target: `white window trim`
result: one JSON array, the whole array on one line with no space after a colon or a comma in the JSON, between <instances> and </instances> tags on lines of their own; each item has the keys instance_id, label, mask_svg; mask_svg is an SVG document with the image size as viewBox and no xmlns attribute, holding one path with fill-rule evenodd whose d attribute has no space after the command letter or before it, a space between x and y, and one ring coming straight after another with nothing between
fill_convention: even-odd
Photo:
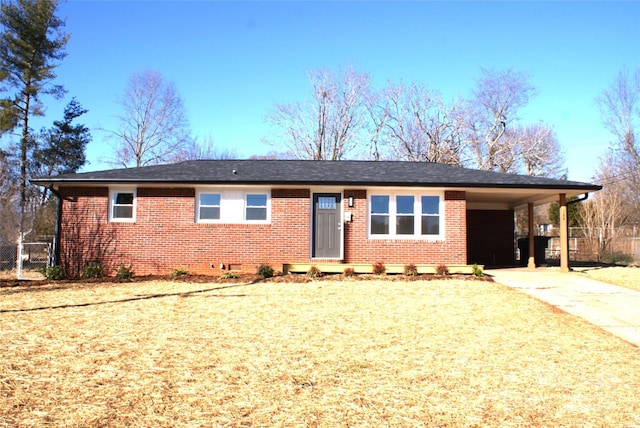
<instances>
[{"instance_id":1,"label":"white window trim","mask_svg":"<svg viewBox=\"0 0 640 428\"><path fill-rule=\"evenodd\" d=\"M412 192L381 189L370 189L367 193L367 235L369 239L384 240L413 240L442 241L445 237L445 208L444 191L416 191ZM421 196L439 196L439 234L435 235L421 235L422 213ZM396 196L414 196L414 234L397 234L395 228L397 214L396 205ZM389 234L375 234L371 233L371 200L373 196L389 196Z\"/></svg>"},{"instance_id":2,"label":"white window trim","mask_svg":"<svg viewBox=\"0 0 640 428\"><path fill-rule=\"evenodd\" d=\"M271 201L270 192L266 191L246 191L244 194L244 201L243 218L245 223L250 224L266 224L270 223ZM247 199L248 195L266 195L266 204L264 208L266 208L266 214L265 219L253 220L249 220L246 218L247 214L247 210L249 207L247 203ZM252 206L252 208L263 208L262 206Z\"/></svg>"},{"instance_id":3,"label":"white window trim","mask_svg":"<svg viewBox=\"0 0 640 428\"><path fill-rule=\"evenodd\" d=\"M212 189L203 189L196 192L195 211L195 219L196 223L219 223L222 221L219 219L200 219L200 210L201 206L200 202L202 194L220 194L220 203L219 207L220 211L220 219L222 216L222 193L220 190Z\"/></svg>"},{"instance_id":4,"label":"white window trim","mask_svg":"<svg viewBox=\"0 0 640 428\"><path fill-rule=\"evenodd\" d=\"M194 218L196 223L209 224L271 224L271 188L248 188L226 187L220 186L218 187L204 187L196 189ZM267 199L266 204L266 220L246 220L246 203L248 194L261 194L266 195ZM200 194L220 194L220 219L200 219Z\"/></svg>"},{"instance_id":5,"label":"white window trim","mask_svg":"<svg viewBox=\"0 0 640 428\"><path fill-rule=\"evenodd\" d=\"M108 218L109 222L125 222L132 223L136 221L137 201L137 189L134 187L113 187L109 189ZM116 197L119 193L133 193L133 202L132 217L130 218L114 217L114 209Z\"/></svg>"}]
</instances>

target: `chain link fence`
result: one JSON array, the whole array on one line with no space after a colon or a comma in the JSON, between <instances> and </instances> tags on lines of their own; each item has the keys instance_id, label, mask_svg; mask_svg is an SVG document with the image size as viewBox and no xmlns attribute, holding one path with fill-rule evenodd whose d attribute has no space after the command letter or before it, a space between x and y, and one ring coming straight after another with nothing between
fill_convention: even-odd
<instances>
[{"instance_id":1,"label":"chain link fence","mask_svg":"<svg viewBox=\"0 0 640 428\"><path fill-rule=\"evenodd\" d=\"M610 237L603 254L598 254L598 250L599 244L598 239L588 239L587 235L583 229L577 227L569 230L569 258L571 261L588 262L610 262L616 260L607 260L617 255L622 256L624 260L629 260L636 264L640 264L640 239L635 228L631 229L627 228L618 228L613 231L607 231ZM561 242L559 237L556 233L556 229L544 234L550 238L545 254L547 259L559 259ZM595 237L599 236L596 232Z\"/></svg>"},{"instance_id":2,"label":"chain link fence","mask_svg":"<svg viewBox=\"0 0 640 428\"><path fill-rule=\"evenodd\" d=\"M5 272L12 271L16 269L17 253L17 246L13 245L0 245L0 271Z\"/></svg>"},{"instance_id":3,"label":"chain link fence","mask_svg":"<svg viewBox=\"0 0 640 428\"><path fill-rule=\"evenodd\" d=\"M41 271L52 265L52 245L48 242L28 242L22 244L22 249L17 245L4 245L0 246L0 273L5 277L21 279L38 279L42 278Z\"/></svg>"}]
</instances>

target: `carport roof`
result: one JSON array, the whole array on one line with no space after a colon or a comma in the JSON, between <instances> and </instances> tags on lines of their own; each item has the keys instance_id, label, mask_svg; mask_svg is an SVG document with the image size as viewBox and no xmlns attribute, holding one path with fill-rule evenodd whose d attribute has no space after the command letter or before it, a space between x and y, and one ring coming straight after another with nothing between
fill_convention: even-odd
<instances>
[{"instance_id":1,"label":"carport roof","mask_svg":"<svg viewBox=\"0 0 640 428\"><path fill-rule=\"evenodd\" d=\"M420 187L443 188L449 190L466 190L467 201L478 203L505 203L512 207L528 202L544 202L557 199L558 193L564 193L569 197L599 190L601 186L588 183L470 169L436 163L389 161L320 161L298 160L195 160L171 164L80 173L34 178L32 182L43 186L50 185L57 187L75 185L193 185L197 186L216 185L338 186L345 187Z\"/></svg>"}]
</instances>

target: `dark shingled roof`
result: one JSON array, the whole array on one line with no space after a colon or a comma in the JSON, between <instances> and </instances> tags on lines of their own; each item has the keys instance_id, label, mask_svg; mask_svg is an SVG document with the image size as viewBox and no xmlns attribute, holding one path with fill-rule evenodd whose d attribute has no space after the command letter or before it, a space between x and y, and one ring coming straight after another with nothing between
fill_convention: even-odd
<instances>
[{"instance_id":1,"label":"dark shingled roof","mask_svg":"<svg viewBox=\"0 0 640 428\"><path fill-rule=\"evenodd\" d=\"M244 184L297 185L384 186L423 187L521 188L568 189L590 191L600 190L601 186L587 183L469 169L444 164L415 162L383 161L316 161L294 160L195 160L172 164L61 175L35 178L31 181L39 185L103 184L134 184Z\"/></svg>"}]
</instances>

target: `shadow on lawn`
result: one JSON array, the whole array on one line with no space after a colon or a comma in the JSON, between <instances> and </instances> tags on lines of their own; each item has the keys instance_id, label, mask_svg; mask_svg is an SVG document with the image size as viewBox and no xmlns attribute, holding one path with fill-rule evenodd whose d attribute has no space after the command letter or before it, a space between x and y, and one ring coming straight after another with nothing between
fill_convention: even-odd
<instances>
[{"instance_id":1,"label":"shadow on lawn","mask_svg":"<svg viewBox=\"0 0 640 428\"><path fill-rule=\"evenodd\" d=\"M0 313L8 313L31 312L45 310L72 308L95 306L128 302L178 296L179 297L190 297L194 295L209 292L247 286L260 282L256 280L249 283L243 283L204 289L183 292L159 294L138 295L134 297L110 301L106 301L82 303L78 303L30 308L20 309L0 309ZM217 295L213 295L210 297L245 297L247 294L219 294Z\"/></svg>"}]
</instances>

